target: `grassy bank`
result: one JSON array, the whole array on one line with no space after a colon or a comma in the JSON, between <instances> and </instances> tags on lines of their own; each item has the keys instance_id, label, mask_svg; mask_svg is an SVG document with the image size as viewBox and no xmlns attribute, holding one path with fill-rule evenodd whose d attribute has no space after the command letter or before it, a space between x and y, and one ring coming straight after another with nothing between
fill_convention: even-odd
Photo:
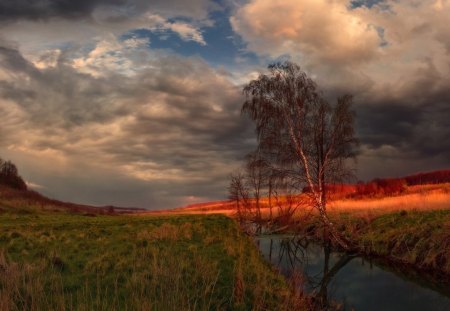
<instances>
[{"instance_id":1,"label":"grassy bank","mask_svg":"<svg viewBox=\"0 0 450 311\"><path fill-rule=\"evenodd\" d=\"M234 221L224 216L95 216L68 215L63 213L43 214L36 213L18 214L3 212L0 217L0 310L217 310L262 310L306 309L304 302L292 293L285 281L265 263L250 239L241 233Z\"/></svg>"},{"instance_id":2,"label":"grassy bank","mask_svg":"<svg viewBox=\"0 0 450 311\"><path fill-rule=\"evenodd\" d=\"M450 209L429 211L405 211L386 213L370 216L348 212L332 213L331 217L340 232L348 239L353 242L362 253L383 258L393 263L412 267L418 270L428 272L443 281L450 279ZM319 236L323 232L317 219L304 224L302 230L313 232Z\"/></svg>"}]
</instances>

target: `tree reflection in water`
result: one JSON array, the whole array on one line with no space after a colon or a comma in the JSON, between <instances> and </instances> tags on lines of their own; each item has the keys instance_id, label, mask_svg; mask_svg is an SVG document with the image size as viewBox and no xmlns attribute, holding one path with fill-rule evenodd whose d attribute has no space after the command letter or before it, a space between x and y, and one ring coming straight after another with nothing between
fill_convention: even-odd
<instances>
[{"instance_id":1,"label":"tree reflection in water","mask_svg":"<svg viewBox=\"0 0 450 311\"><path fill-rule=\"evenodd\" d=\"M298 271L303 267L309 264L308 260L311 260L311 256L308 256L308 250L311 242L305 238L290 237L288 238L278 239L279 243L278 247L274 247L274 240L270 238L269 253L269 260L274 263L279 267L283 266L290 276L294 276L300 273L303 277L303 282L297 285L302 287L302 291L306 286L310 292L317 300L322 307L328 307L330 302L329 297L330 296L329 285L338 272L352 260L357 256L345 254L340 254L337 261L331 265L331 260L332 250L328 242L322 247L323 255L323 264L321 270L315 273L308 273L304 271ZM273 253L278 250L277 254ZM277 258L278 260L274 262Z\"/></svg>"}]
</instances>

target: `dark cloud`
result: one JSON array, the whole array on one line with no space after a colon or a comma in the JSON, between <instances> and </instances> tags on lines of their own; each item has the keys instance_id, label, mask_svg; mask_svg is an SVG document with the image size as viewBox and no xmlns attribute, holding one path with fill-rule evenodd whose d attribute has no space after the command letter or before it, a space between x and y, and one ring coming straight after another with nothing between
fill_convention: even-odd
<instances>
[{"instance_id":1,"label":"dark cloud","mask_svg":"<svg viewBox=\"0 0 450 311\"><path fill-rule=\"evenodd\" d=\"M0 32L0 143L2 157L14 159L27 179L45 187L42 191L57 198L85 203L134 205L152 208L169 207L187 203L188 196L198 200L220 199L226 196L227 175L240 165L244 155L254 147L253 125L239 115L242 99L240 87L230 81L244 81L244 76L253 76L245 63L234 73L212 68L200 59L176 56L179 51L157 50L147 38L135 37L127 44L120 35L146 26L153 15L153 22L187 27L178 29L180 35L198 32L202 40L201 27L211 25L214 15L209 13L219 7L209 0L159 0L29 1L0 1L0 21L4 26ZM362 145L359 164L360 178L367 179L382 175L402 175L416 171L450 166L450 147L447 141L450 136L450 76L450 40L448 28L448 4L438 1L433 5L403 1L352 1L353 9L341 1L284 1L285 10L275 10L272 1L260 0L233 4L230 19L236 35L241 35L248 48L261 56L260 61L288 54L314 77L330 99L348 92L354 94L358 131ZM1 37L17 40L16 44L2 42ZM309 15L299 20L298 16L307 11Z\"/></svg>"},{"instance_id":2,"label":"dark cloud","mask_svg":"<svg viewBox=\"0 0 450 311\"><path fill-rule=\"evenodd\" d=\"M7 101L0 104L0 109L20 110L21 125L7 125L10 135L5 145L21 145L37 158L48 153L52 156L61 157L71 163L70 167L58 172L41 170L27 175L30 170L30 158L24 160L24 176L46 186L43 191L56 197L99 204L129 204L155 208L169 207L187 203L185 197L207 198L211 199L226 197L227 175L236 168L245 154L253 148L253 130L251 124L239 115L242 99L239 87L235 86L219 73L198 59L186 59L173 56L162 56L150 62L150 67L132 75L109 72L100 77L84 74L69 66L69 60L60 59L54 67L39 69L12 48L0 48L0 67L10 76L0 82L0 98ZM171 189L165 196L159 192ZM42 158L34 163L49 161ZM121 195L134 199L120 199Z\"/></svg>"},{"instance_id":3,"label":"dark cloud","mask_svg":"<svg viewBox=\"0 0 450 311\"><path fill-rule=\"evenodd\" d=\"M7 146L27 139L26 149L35 153L34 158L49 151L68 159L71 165L62 171L38 171L30 167L37 163L28 158L22 162L25 169L24 175L34 182L45 185L44 192L55 197L87 203L135 205L152 208L174 206L187 203L186 198L192 196L199 200L225 198L228 174L242 163L243 156L254 147L253 125L240 116L241 98L240 88L230 83L226 77L200 60L161 55L147 61L149 66L132 75L125 75L119 72L105 70L101 76L86 74L70 66L70 53L61 56L55 66L39 69L13 47L1 47L0 52L0 67L10 78L0 81L0 97L13 103L0 104L0 109L18 108L21 112L16 122L1 120L10 136ZM450 113L450 93L447 87L449 80L429 65L417 71L400 85L388 85L381 91L369 87L356 93L357 129L364 149L361 155L361 178L372 178L382 172L381 162L392 173L403 174L413 170L420 159L433 158L436 165L450 165L450 147L446 142L450 134L450 127L447 120ZM345 89L329 90L335 97ZM421 167L432 165L421 163Z\"/></svg>"},{"instance_id":4,"label":"dark cloud","mask_svg":"<svg viewBox=\"0 0 450 311\"><path fill-rule=\"evenodd\" d=\"M358 127L362 142L374 148L377 148L383 145L401 146L412 141L416 127L421 122L423 112L420 109L409 107L403 103L384 101L370 104L359 107L357 115Z\"/></svg>"},{"instance_id":5,"label":"dark cloud","mask_svg":"<svg viewBox=\"0 0 450 311\"><path fill-rule=\"evenodd\" d=\"M450 166L450 145L446 142L450 136L450 124L448 120L450 113L450 90L448 86L450 82L449 76L439 74L437 70L429 64L426 68L419 69L400 85L389 86L378 93L374 91L360 97L360 102L357 107L358 117L358 127L362 143L374 149L388 145L398 150L398 156L411 159L439 157L443 158L446 166Z\"/></svg>"},{"instance_id":6,"label":"dark cloud","mask_svg":"<svg viewBox=\"0 0 450 311\"><path fill-rule=\"evenodd\" d=\"M212 1L206 0L185 1L183 0L154 0L150 1L144 0L2 0L0 3L0 21L6 22L8 21L25 20L44 21L51 18L76 19L90 19L94 11L98 8L106 9L107 13L104 17L106 21L114 23L122 22L134 15L139 15L148 11L157 12L169 16L183 16L191 18L206 18L209 9L217 9L220 7Z\"/></svg>"},{"instance_id":7,"label":"dark cloud","mask_svg":"<svg viewBox=\"0 0 450 311\"><path fill-rule=\"evenodd\" d=\"M57 67L40 70L22 56L19 51L13 48L0 46L0 67L10 73L12 79L0 81L0 92L2 98L12 100L28 112L33 123L45 126L54 125L69 128L82 125L89 122L105 122L128 112L127 108L123 105L117 106L113 103L106 102L109 94L115 93L119 96L126 97L134 90L125 88L124 83L110 83L122 80L121 76L112 76L108 78L95 78L90 75L77 72L62 61Z\"/></svg>"},{"instance_id":8,"label":"dark cloud","mask_svg":"<svg viewBox=\"0 0 450 311\"><path fill-rule=\"evenodd\" d=\"M353 8L361 7L364 6L370 8L375 5L385 2L385 0L352 0L354 1L350 1L350 6Z\"/></svg>"},{"instance_id":9,"label":"dark cloud","mask_svg":"<svg viewBox=\"0 0 450 311\"><path fill-rule=\"evenodd\" d=\"M4 21L21 19L38 20L45 20L49 18L56 17L68 18L71 19L88 17L97 6L106 4L111 5L117 5L124 4L126 0L55 0L2 0L0 3L0 20Z\"/></svg>"}]
</instances>

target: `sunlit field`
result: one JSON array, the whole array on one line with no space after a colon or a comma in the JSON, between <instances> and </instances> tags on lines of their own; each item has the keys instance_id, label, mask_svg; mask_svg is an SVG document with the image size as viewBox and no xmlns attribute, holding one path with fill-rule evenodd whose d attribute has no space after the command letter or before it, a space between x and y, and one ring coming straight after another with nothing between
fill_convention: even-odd
<instances>
[{"instance_id":1,"label":"sunlit field","mask_svg":"<svg viewBox=\"0 0 450 311\"><path fill-rule=\"evenodd\" d=\"M435 185L413 186L409 187L405 193L393 196L384 196L372 198L353 199L335 200L330 202L329 207L329 212L339 212L343 211L357 213L365 212L379 214L387 213L395 211L407 210L425 211L446 209L450 209L450 184L443 184L441 185Z\"/></svg>"},{"instance_id":2,"label":"sunlit field","mask_svg":"<svg viewBox=\"0 0 450 311\"><path fill-rule=\"evenodd\" d=\"M366 254L389 259L397 265L410 267L431 273L436 279L444 281L450 278L450 184L439 184L435 185L408 186L403 193L389 196L381 195L359 197L355 196L348 196L344 198L340 195L328 202L328 213L339 232L352 241L359 251ZM322 226L316 209L294 201L287 205L286 198L280 198L280 205L274 204L272 210L272 217L284 231L300 234L316 235L319 240L322 234ZM200 207L192 206L186 209L186 213L223 213L236 218L236 210L231 203L216 203L209 205L204 204ZM261 212L263 220L270 220L270 211L267 198L263 198L261 202ZM296 208L289 221L283 223L282 216L290 206ZM184 209L178 209L174 213L182 213Z\"/></svg>"},{"instance_id":3,"label":"sunlit field","mask_svg":"<svg viewBox=\"0 0 450 311\"><path fill-rule=\"evenodd\" d=\"M329 213L350 212L354 214L369 214L378 215L398 211L428 211L435 210L450 209L450 184L439 184L435 185L428 185L410 186L401 194L387 196L383 195L360 197L336 198L331 198L328 203L328 209ZM236 208L234 203L225 201L205 203L172 210L162 211L158 213L205 214L210 214L219 213L231 216L236 213ZM296 215L301 216L307 213L315 213L314 209L304 204L298 203L298 207L295 201L292 205L296 210ZM267 198L262 198L260 203L263 217L268 217L270 213ZM272 212L273 217L277 217L279 210L279 206L284 206L285 199L280 199L281 204L273 203Z\"/></svg>"}]
</instances>

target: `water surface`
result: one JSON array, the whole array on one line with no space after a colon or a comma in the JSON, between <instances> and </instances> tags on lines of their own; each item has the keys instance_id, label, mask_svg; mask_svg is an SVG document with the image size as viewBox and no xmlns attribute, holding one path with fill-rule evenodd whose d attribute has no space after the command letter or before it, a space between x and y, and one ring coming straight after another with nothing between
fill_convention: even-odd
<instances>
[{"instance_id":1,"label":"water surface","mask_svg":"<svg viewBox=\"0 0 450 311\"><path fill-rule=\"evenodd\" d=\"M397 271L386 265L359 257L333 252L319 245L285 236L263 236L257 238L256 242L264 257L280 270L286 277L291 277L294 271L298 272L304 280L303 288L306 292L315 294L326 303L333 300L343 304L346 310L364 310L371 311L406 310L410 311L423 310L450 311L450 285L437 282L431 282L416 275Z\"/></svg>"}]
</instances>

